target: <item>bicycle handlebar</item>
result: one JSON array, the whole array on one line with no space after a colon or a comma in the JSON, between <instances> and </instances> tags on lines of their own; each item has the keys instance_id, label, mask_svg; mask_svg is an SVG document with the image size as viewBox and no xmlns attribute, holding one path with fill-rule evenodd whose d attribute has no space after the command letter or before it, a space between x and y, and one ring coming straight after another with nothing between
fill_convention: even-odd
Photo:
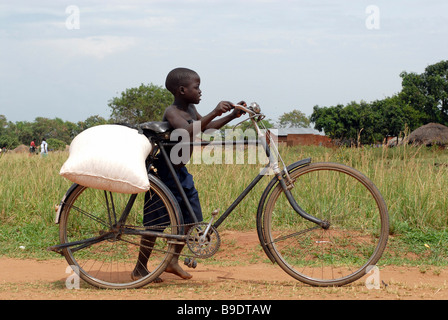
<instances>
[{"instance_id":1,"label":"bicycle handlebar","mask_svg":"<svg viewBox=\"0 0 448 320\"><path fill-rule=\"evenodd\" d=\"M261 109L259 105L255 102L252 102L249 107L237 104L232 107L238 109L246 113L247 113L251 116L249 117L259 116L257 120L258 121L262 120L264 117L263 113L262 115L261 113Z\"/></svg>"}]
</instances>

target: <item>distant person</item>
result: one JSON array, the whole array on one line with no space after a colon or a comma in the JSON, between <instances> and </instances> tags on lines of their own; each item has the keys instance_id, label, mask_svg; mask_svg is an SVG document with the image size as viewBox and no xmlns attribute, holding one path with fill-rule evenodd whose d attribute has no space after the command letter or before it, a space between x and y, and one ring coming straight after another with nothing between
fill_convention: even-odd
<instances>
[{"instance_id":1,"label":"distant person","mask_svg":"<svg viewBox=\"0 0 448 320\"><path fill-rule=\"evenodd\" d=\"M36 150L35 140L32 140L30 144L30 154L34 154Z\"/></svg>"},{"instance_id":2,"label":"distant person","mask_svg":"<svg viewBox=\"0 0 448 320\"><path fill-rule=\"evenodd\" d=\"M43 138L43 140L40 147L41 147L41 156L47 156L48 152L48 145L45 138L44 140Z\"/></svg>"}]
</instances>

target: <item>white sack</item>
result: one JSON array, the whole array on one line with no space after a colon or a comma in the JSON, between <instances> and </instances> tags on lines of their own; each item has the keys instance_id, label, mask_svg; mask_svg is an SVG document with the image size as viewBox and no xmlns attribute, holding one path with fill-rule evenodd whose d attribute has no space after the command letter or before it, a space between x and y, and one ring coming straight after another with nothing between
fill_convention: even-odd
<instances>
[{"instance_id":1,"label":"white sack","mask_svg":"<svg viewBox=\"0 0 448 320\"><path fill-rule=\"evenodd\" d=\"M145 161L152 149L152 145L147 138L136 130L125 126L117 125L101 125L87 129L75 137L70 146L70 152L69 157L60 170L60 175L75 183L88 187L97 189L130 194L144 192L149 190L149 181L145 165Z\"/></svg>"}]
</instances>

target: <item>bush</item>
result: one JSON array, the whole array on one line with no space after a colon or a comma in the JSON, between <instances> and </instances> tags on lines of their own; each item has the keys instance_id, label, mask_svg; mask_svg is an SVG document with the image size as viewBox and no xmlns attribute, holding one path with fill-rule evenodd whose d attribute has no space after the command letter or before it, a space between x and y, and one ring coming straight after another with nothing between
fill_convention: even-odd
<instances>
[{"instance_id":1,"label":"bush","mask_svg":"<svg viewBox=\"0 0 448 320\"><path fill-rule=\"evenodd\" d=\"M57 151L57 150L61 151L65 150L66 146L66 143L63 141L54 138L51 138L47 139L48 146L48 150Z\"/></svg>"},{"instance_id":2,"label":"bush","mask_svg":"<svg viewBox=\"0 0 448 320\"><path fill-rule=\"evenodd\" d=\"M15 148L19 145L20 145L20 143L17 137L10 135L6 134L2 134L4 135L0 135L0 148L14 149Z\"/></svg>"}]
</instances>

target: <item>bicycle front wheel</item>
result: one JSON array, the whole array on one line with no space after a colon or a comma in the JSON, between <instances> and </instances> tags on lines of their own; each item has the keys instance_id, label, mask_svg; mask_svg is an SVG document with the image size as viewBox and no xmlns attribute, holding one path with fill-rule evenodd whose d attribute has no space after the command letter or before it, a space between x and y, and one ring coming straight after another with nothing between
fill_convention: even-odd
<instances>
[{"instance_id":1,"label":"bicycle front wheel","mask_svg":"<svg viewBox=\"0 0 448 320\"><path fill-rule=\"evenodd\" d=\"M315 286L338 286L347 284L364 276L378 261L386 246L389 230L388 214L386 205L379 191L369 179L354 169L343 165L332 163L315 163L298 169L289 174L295 182L295 186L291 191L297 203L308 214L330 223L330 227L325 229L301 217L291 206L283 194L283 190L279 183L275 184L266 199L266 204L263 209L262 232L266 247L280 267L293 277L305 283Z\"/></svg>"},{"instance_id":2,"label":"bicycle front wheel","mask_svg":"<svg viewBox=\"0 0 448 320\"><path fill-rule=\"evenodd\" d=\"M138 233L147 230L155 230L160 233L178 234L180 224L178 206L176 201L166 186L157 179L150 175L150 188L148 192L135 195L117 193L89 188L79 185L75 185L64 201L60 219L60 244L73 244L61 250L71 268L84 280L95 287L120 289L141 287L155 280L165 269L174 254L174 245L162 237L151 237L143 236ZM124 224L120 225L120 218L126 207L130 211ZM162 211L163 215L156 215L156 221L150 223L155 212ZM163 223L156 223L163 220Z\"/></svg>"}]
</instances>

